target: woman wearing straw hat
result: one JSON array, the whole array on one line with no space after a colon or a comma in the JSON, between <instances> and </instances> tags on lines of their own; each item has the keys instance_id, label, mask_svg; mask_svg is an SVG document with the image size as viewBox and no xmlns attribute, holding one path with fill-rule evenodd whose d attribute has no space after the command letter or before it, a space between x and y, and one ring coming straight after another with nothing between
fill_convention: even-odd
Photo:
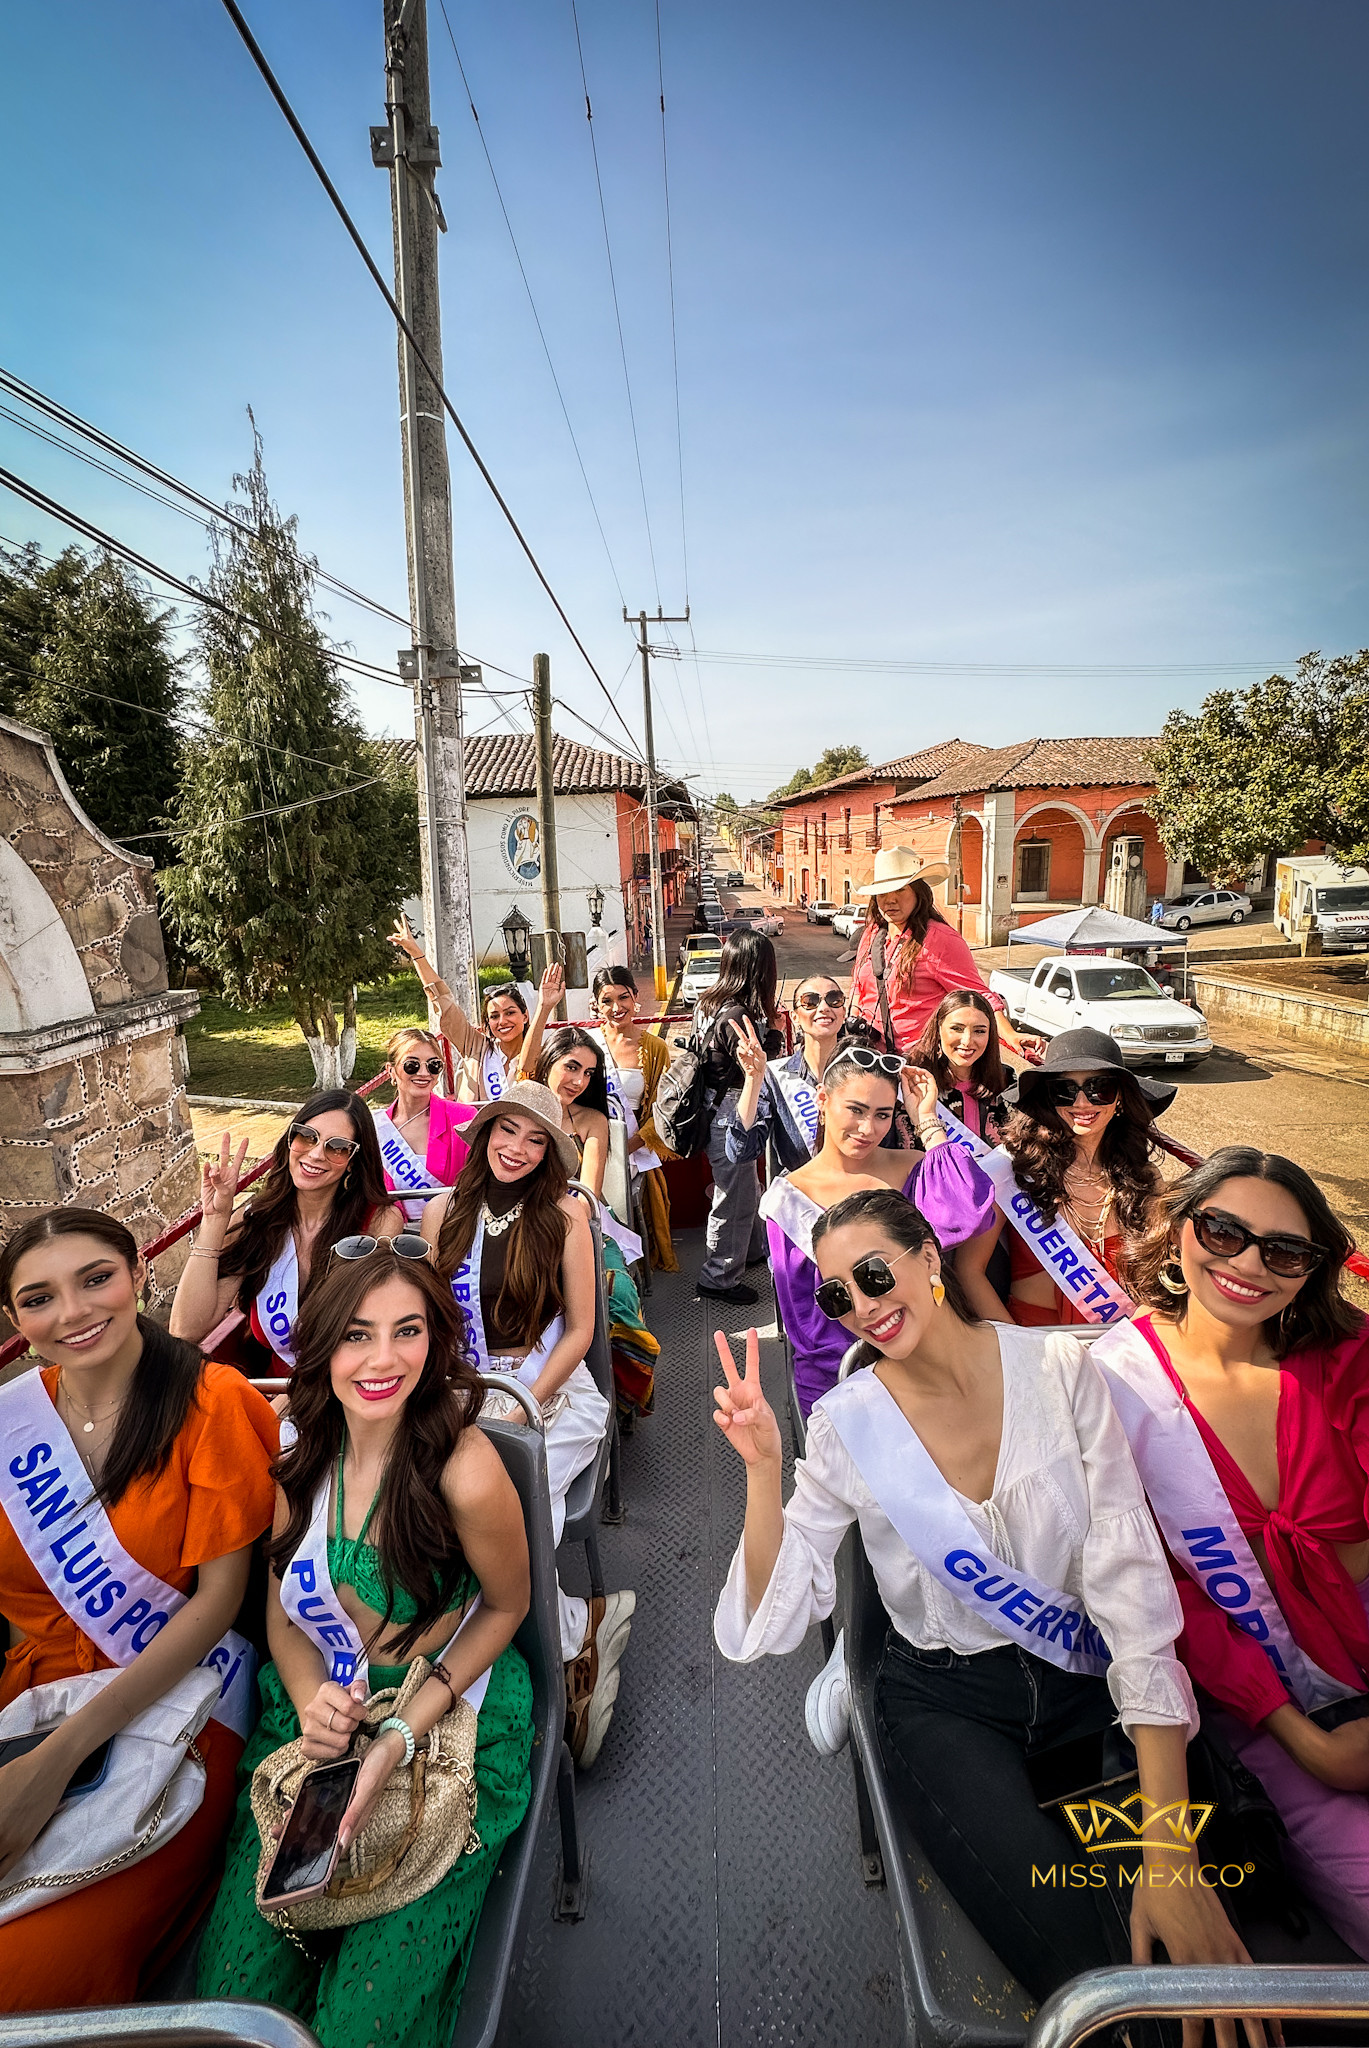
<instances>
[{"instance_id":1,"label":"woman wearing straw hat","mask_svg":"<svg viewBox=\"0 0 1369 2048\"><path fill-rule=\"evenodd\" d=\"M981 990L999 1015L1000 1040L1012 1052L1025 1057L1025 1046L1009 1024L1002 999L988 989L965 942L936 909L931 886L948 878L946 863L927 863L908 847L892 847L875 853L874 880L860 890L870 898L869 913L857 955L852 984L852 1008L883 1032L895 1050L911 1049L945 994L969 988ZM1039 1040L1025 1042L1035 1050Z\"/></svg>"}]
</instances>

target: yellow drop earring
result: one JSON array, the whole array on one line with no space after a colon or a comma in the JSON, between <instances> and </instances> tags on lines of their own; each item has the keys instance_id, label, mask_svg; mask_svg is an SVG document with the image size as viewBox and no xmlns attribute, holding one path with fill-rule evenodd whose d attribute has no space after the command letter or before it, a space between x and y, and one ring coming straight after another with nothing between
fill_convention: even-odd
<instances>
[{"instance_id":1,"label":"yellow drop earring","mask_svg":"<svg viewBox=\"0 0 1369 2048\"><path fill-rule=\"evenodd\" d=\"M939 1277L931 1283L931 1290L935 1304L939 1307L944 1303L946 1292L945 1286Z\"/></svg>"}]
</instances>

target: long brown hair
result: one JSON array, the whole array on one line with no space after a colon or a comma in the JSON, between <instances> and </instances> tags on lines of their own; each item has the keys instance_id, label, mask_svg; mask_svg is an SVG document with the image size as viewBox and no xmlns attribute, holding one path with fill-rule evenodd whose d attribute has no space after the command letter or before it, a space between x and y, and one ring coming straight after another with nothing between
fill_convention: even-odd
<instances>
[{"instance_id":1,"label":"long brown hair","mask_svg":"<svg viewBox=\"0 0 1369 2048\"><path fill-rule=\"evenodd\" d=\"M1162 1183L1155 1161L1159 1148L1153 1134L1154 1113L1132 1076L1119 1068L1118 1112L1107 1123L1095 1158L1113 1189L1116 1216L1126 1236L1137 1236L1148 1226L1151 1203ZM1065 1197L1064 1176L1075 1155L1075 1139L1058 1112L1034 1089L1030 1107L1015 1108L1007 1124L1002 1143L1012 1159L1017 1182L1049 1223L1053 1223Z\"/></svg>"},{"instance_id":2,"label":"long brown hair","mask_svg":"<svg viewBox=\"0 0 1369 2048\"><path fill-rule=\"evenodd\" d=\"M566 1307L561 1271L569 1219L559 1205L568 1192L568 1177L554 1142L549 1137L543 1157L519 1185L524 1189L522 1212L509 1231L503 1276L493 1318L501 1330L516 1332L518 1343L534 1346L547 1324ZM436 1260L439 1271L448 1284L472 1248L482 1205L495 1179L487 1158L496 1118L491 1118L476 1134L444 1214L437 1241Z\"/></svg>"},{"instance_id":3,"label":"long brown hair","mask_svg":"<svg viewBox=\"0 0 1369 2048\"><path fill-rule=\"evenodd\" d=\"M1277 1185L1289 1193L1303 1210L1309 1239L1330 1254L1311 1274L1282 1313L1265 1324L1265 1336L1278 1360L1308 1345L1334 1346L1363 1328L1366 1318L1341 1292L1341 1277L1354 1243L1311 1176L1292 1160L1248 1146L1232 1145L1215 1150L1202 1164L1165 1189L1152 1210L1152 1220L1128 1260L1128 1289L1139 1303L1168 1317L1183 1317L1185 1297L1162 1284L1161 1272L1177 1266L1176 1242L1183 1225L1211 1200L1225 1180L1250 1178Z\"/></svg>"},{"instance_id":4,"label":"long brown hair","mask_svg":"<svg viewBox=\"0 0 1369 2048\"><path fill-rule=\"evenodd\" d=\"M277 1460L273 1473L286 1498L288 1519L267 1553L278 1580L298 1551L312 1519L315 1501L344 1447L346 1415L332 1388L330 1364L369 1293L398 1274L423 1297L430 1342L423 1374L403 1407L387 1461L370 1534L381 1560L386 1596L385 1616L367 1644L368 1650L388 1627L398 1593L407 1594L417 1609L414 1619L387 1648L388 1657L405 1660L428 1629L451 1607L469 1567L442 1491L442 1476L464 1430L479 1417L485 1390L469 1354L465 1320L449 1290L423 1261L400 1261L386 1251L362 1260L325 1259L322 1276L301 1308L294 1335L295 1370L290 1383L290 1413L297 1435Z\"/></svg>"},{"instance_id":5,"label":"long brown hair","mask_svg":"<svg viewBox=\"0 0 1369 2048\"><path fill-rule=\"evenodd\" d=\"M911 988L918 956L932 922L947 924L946 920L936 908L931 885L921 878L915 878L911 884L914 894L913 907L904 927L905 942L888 975L890 991L905 993ZM887 936L890 928L888 919L880 907L878 896L872 893L869 899L864 948L867 954L877 931ZM900 893L894 889L884 893Z\"/></svg>"},{"instance_id":6,"label":"long brown hair","mask_svg":"<svg viewBox=\"0 0 1369 2048\"><path fill-rule=\"evenodd\" d=\"M165 1469L194 1404L205 1362L199 1350L140 1313L136 1319L143 1347L118 1416L95 1495L107 1508L117 1503L139 1479L156 1479ZM136 1240L124 1224L102 1212L75 1206L46 1211L22 1223L0 1250L0 1302L13 1318L13 1277L20 1260L40 1243L81 1234L96 1239L133 1274L140 1256Z\"/></svg>"},{"instance_id":7,"label":"long brown hair","mask_svg":"<svg viewBox=\"0 0 1369 2048\"><path fill-rule=\"evenodd\" d=\"M978 1097L997 1097L1007 1085L1009 1076L1003 1065L996 1014L990 1001L982 990L964 989L952 992L944 997L909 1055L910 1059L932 1073L942 1098L959 1086L948 1058L941 1046L941 1026L958 1009L973 1007L989 1022L989 1038L984 1050L971 1067L970 1088Z\"/></svg>"},{"instance_id":8,"label":"long brown hair","mask_svg":"<svg viewBox=\"0 0 1369 2048\"><path fill-rule=\"evenodd\" d=\"M310 1098L283 1131L274 1149L272 1166L245 1210L243 1229L226 1247L219 1260L220 1276L243 1275L236 1302L243 1311L250 1307L297 1217L297 1192L290 1173L290 1132L297 1125L307 1125L321 1115L340 1110L347 1114L358 1148L340 1181L335 1182L329 1216L317 1242L311 1269L310 1287L326 1261L326 1250L342 1237L364 1232L373 1211L390 1203L374 1121L363 1099L347 1089L324 1090Z\"/></svg>"}]
</instances>

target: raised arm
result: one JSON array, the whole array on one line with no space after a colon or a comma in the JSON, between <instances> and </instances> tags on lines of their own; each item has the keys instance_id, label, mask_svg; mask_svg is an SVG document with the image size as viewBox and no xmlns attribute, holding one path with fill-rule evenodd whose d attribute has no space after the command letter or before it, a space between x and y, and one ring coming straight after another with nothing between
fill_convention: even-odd
<instances>
[{"instance_id":1,"label":"raised arm","mask_svg":"<svg viewBox=\"0 0 1369 2048\"><path fill-rule=\"evenodd\" d=\"M744 1367L738 1374L726 1334L715 1332L715 1342L726 1384L714 1388L715 1421L744 1462L746 1470L747 1502L743 1537L747 1599L752 1614L760 1606L774 1573L784 1536L782 1489L783 1448L779 1427L761 1386L758 1331L753 1328L746 1333Z\"/></svg>"},{"instance_id":2,"label":"raised arm","mask_svg":"<svg viewBox=\"0 0 1369 2048\"><path fill-rule=\"evenodd\" d=\"M548 1020L554 1015L564 993L564 970L554 962L541 976L537 1001L525 1033L519 1057L518 1078L533 1078L541 1053L543 1038Z\"/></svg>"},{"instance_id":3,"label":"raised arm","mask_svg":"<svg viewBox=\"0 0 1369 2048\"><path fill-rule=\"evenodd\" d=\"M469 1057L482 1049L485 1042L484 1032L467 1017L450 988L434 971L405 917L401 914L388 940L410 960L417 973L432 1011L437 1013L438 1027L460 1057Z\"/></svg>"},{"instance_id":4,"label":"raised arm","mask_svg":"<svg viewBox=\"0 0 1369 2048\"><path fill-rule=\"evenodd\" d=\"M231 1149L229 1132L223 1132L218 1158L208 1157L202 1162L201 1179L202 1220L175 1291L169 1323L171 1334L197 1345L214 1330L232 1308L241 1284L240 1275L219 1275L219 1258L233 1229L233 1209L249 1140L244 1136L235 1153Z\"/></svg>"}]
</instances>

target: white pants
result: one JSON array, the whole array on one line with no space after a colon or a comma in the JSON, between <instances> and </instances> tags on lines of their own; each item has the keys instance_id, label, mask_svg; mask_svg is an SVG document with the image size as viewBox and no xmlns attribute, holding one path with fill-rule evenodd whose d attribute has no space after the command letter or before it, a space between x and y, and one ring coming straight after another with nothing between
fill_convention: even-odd
<instances>
[{"instance_id":1,"label":"white pants","mask_svg":"<svg viewBox=\"0 0 1369 2048\"><path fill-rule=\"evenodd\" d=\"M610 1405L599 1391L586 1364L578 1364L561 1390L569 1395L569 1402L554 1418L544 1434L554 1541L558 1545L565 1526L567 1493L575 1477L591 1464L609 1428ZM583 1645L589 1618L588 1603L582 1598L565 1595L558 1580L558 1606L563 1660L571 1661Z\"/></svg>"}]
</instances>

